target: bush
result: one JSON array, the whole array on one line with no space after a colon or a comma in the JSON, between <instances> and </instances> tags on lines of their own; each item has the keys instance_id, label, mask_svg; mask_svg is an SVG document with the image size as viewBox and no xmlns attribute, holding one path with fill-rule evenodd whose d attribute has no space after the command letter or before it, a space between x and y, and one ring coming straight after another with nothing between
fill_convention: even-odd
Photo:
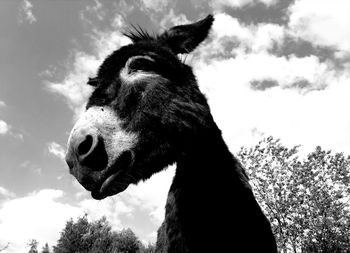
<instances>
[{"instance_id":1,"label":"bush","mask_svg":"<svg viewBox=\"0 0 350 253\"><path fill-rule=\"evenodd\" d=\"M60 253L82 252L87 253L134 253L139 252L140 249L147 250L141 243L131 229L125 229L119 232L112 231L112 229L105 217L93 222L89 222L86 214L82 217L80 217L75 223L72 219L67 222L65 227L62 232L56 246L53 247L53 253Z\"/></svg>"},{"instance_id":2,"label":"bush","mask_svg":"<svg viewBox=\"0 0 350 253\"><path fill-rule=\"evenodd\" d=\"M349 206L350 194L350 156L346 157L341 153L333 154L329 151L325 151L318 147L303 160L298 157L299 147L287 148L278 141L270 137L261 141L253 148L242 148L238 154L239 159L245 167L257 200L265 212L271 223L280 252L350 252L350 239L349 235L350 219L350 210Z\"/></svg>"}]
</instances>

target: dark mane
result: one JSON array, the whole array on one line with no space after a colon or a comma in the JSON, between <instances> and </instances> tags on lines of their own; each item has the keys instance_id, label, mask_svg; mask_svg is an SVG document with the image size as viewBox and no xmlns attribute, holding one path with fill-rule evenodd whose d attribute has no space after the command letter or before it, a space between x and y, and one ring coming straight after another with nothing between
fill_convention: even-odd
<instances>
[{"instance_id":1,"label":"dark mane","mask_svg":"<svg viewBox=\"0 0 350 253\"><path fill-rule=\"evenodd\" d=\"M135 43L142 41L149 41L156 40L156 36L152 35L145 30L139 25L131 25L131 28L127 29L124 33L123 31L123 35L129 38Z\"/></svg>"}]
</instances>

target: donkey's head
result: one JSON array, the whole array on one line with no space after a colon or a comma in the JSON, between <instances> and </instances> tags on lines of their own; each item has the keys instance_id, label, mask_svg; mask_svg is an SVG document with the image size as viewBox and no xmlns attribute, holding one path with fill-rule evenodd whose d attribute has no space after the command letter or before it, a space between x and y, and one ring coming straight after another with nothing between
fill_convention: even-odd
<instances>
[{"instance_id":1,"label":"donkey's head","mask_svg":"<svg viewBox=\"0 0 350 253\"><path fill-rule=\"evenodd\" d=\"M199 89L191 69L178 58L177 54L189 53L206 38L214 18L210 15L204 19L192 24L174 27L157 36L151 36L140 29L133 30L125 34L134 42L117 50L107 57L99 69L97 77L90 79L88 83L96 88L88 101L85 112L77 122L71 132L68 142L68 149L66 158L70 171L83 186L92 193L92 198L99 199L116 194L126 189L129 184L144 180L168 165L175 162L184 151L192 146L198 136L203 135L212 123L210 112L205 98Z\"/></svg>"}]
</instances>

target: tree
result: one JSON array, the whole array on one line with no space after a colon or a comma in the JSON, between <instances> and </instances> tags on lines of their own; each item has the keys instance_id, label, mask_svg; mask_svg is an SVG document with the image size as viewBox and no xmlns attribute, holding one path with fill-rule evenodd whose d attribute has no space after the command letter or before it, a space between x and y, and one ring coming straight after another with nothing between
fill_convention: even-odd
<instances>
[{"instance_id":1,"label":"tree","mask_svg":"<svg viewBox=\"0 0 350 253\"><path fill-rule=\"evenodd\" d=\"M50 253L50 249L48 245L48 243L46 243L43 248L42 247L41 253Z\"/></svg>"},{"instance_id":2,"label":"tree","mask_svg":"<svg viewBox=\"0 0 350 253\"><path fill-rule=\"evenodd\" d=\"M157 252L158 253L158 251L156 251L156 247L155 244L149 243L147 247L145 245L141 244L140 243L140 247L137 252L138 253L153 253Z\"/></svg>"},{"instance_id":3,"label":"tree","mask_svg":"<svg viewBox=\"0 0 350 253\"><path fill-rule=\"evenodd\" d=\"M116 232L114 233L115 237L113 249L117 252L130 253L136 253L140 248L141 243L131 229L127 228L129 229L123 229L120 233Z\"/></svg>"},{"instance_id":4,"label":"tree","mask_svg":"<svg viewBox=\"0 0 350 253\"><path fill-rule=\"evenodd\" d=\"M131 229L126 229L119 232L112 231L112 229L105 217L90 223L86 214L82 217L80 217L75 223L71 218L67 223L61 234L56 246L53 247L53 252L56 253L84 252L89 253L113 253L117 252L124 253L136 253L143 246Z\"/></svg>"},{"instance_id":5,"label":"tree","mask_svg":"<svg viewBox=\"0 0 350 253\"><path fill-rule=\"evenodd\" d=\"M282 252L350 252L350 239L349 235L350 219L350 156L346 157L341 153L332 155L330 151L325 151L318 147L303 160L298 157L299 146L288 148L282 145L279 140L268 137L259 142L254 148L242 148L237 155L245 168L250 179L250 183L257 199L270 221L280 250Z\"/></svg>"},{"instance_id":6,"label":"tree","mask_svg":"<svg viewBox=\"0 0 350 253\"><path fill-rule=\"evenodd\" d=\"M88 218L86 213L83 217L80 217L75 223L72 218L67 222L65 227L61 233L61 235L56 246L53 247L53 252L56 253L83 252L92 252L96 253L101 252L110 252L109 249L113 242L113 238L110 226L105 217L101 218L101 219L94 222L89 222Z\"/></svg>"},{"instance_id":7,"label":"tree","mask_svg":"<svg viewBox=\"0 0 350 253\"><path fill-rule=\"evenodd\" d=\"M29 246L30 248L28 252L29 253L38 253L38 248L37 250L38 245L38 241L34 239L31 239L28 244L28 248Z\"/></svg>"}]
</instances>

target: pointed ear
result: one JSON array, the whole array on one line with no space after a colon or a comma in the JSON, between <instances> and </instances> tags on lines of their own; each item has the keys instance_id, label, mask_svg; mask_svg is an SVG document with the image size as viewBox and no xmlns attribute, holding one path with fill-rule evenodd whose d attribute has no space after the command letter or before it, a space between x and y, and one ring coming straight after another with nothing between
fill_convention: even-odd
<instances>
[{"instance_id":1,"label":"pointed ear","mask_svg":"<svg viewBox=\"0 0 350 253\"><path fill-rule=\"evenodd\" d=\"M191 24L185 25L176 26L171 28L160 35L159 40L167 45L175 54L184 53L189 53L195 49L207 36L214 20L213 15L208 15L207 17L197 22Z\"/></svg>"}]
</instances>

